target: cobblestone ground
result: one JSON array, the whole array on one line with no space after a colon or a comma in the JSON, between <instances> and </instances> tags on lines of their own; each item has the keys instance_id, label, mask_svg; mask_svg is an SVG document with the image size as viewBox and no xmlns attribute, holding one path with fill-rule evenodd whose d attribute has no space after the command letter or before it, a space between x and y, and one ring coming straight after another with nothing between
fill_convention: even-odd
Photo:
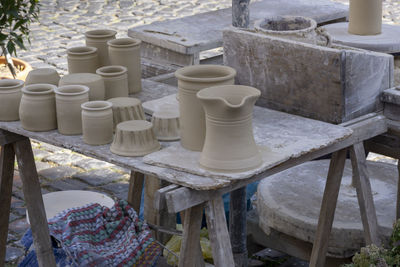
<instances>
[{"instance_id":1,"label":"cobblestone ground","mask_svg":"<svg viewBox=\"0 0 400 267\"><path fill-rule=\"evenodd\" d=\"M66 48L85 44L83 34L88 29L103 28L109 28L118 31L117 38L126 36L128 28L157 21L172 19L231 6L231 0L138 0L134 1L122 0L41 0L40 22L31 25L32 32L31 45L28 51L20 51L19 56L30 63L34 68L47 67L55 67L61 74L65 74L67 70L66 55ZM86 189L105 193L111 196L126 199L127 195L129 174L128 170L100 161L83 156L65 149L61 149L44 143L37 142L33 140L32 144L43 193L61 190ZM24 253L18 241L29 226L26 222L25 215L25 207L19 175L16 170L14 179L12 205L6 260L8 266L13 266L23 257ZM384 23L400 24L400 2L396 0L384 0ZM339 2L348 3L348 0L335 0ZM297 262L293 264L302 267L302 263Z\"/></svg>"}]
</instances>

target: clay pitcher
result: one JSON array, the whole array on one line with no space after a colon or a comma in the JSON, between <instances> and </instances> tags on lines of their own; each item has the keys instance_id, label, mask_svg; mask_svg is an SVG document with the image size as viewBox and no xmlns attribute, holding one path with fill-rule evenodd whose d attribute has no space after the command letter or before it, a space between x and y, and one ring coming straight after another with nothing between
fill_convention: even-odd
<instances>
[{"instance_id":1,"label":"clay pitcher","mask_svg":"<svg viewBox=\"0 0 400 267\"><path fill-rule=\"evenodd\" d=\"M350 34L363 35L375 35L381 33L382 21L382 0L350 0L349 13L349 22L348 31Z\"/></svg>"},{"instance_id":2,"label":"clay pitcher","mask_svg":"<svg viewBox=\"0 0 400 267\"><path fill-rule=\"evenodd\" d=\"M262 161L261 155L256 145L253 134L252 122L253 108L256 101L262 93L259 90L252 87L237 85L226 85L206 88L198 92L197 96L204 108L206 120L206 134L204 146L200 158L200 165L205 168L215 171L226 172L238 172L252 169L260 165Z\"/></svg>"},{"instance_id":3,"label":"clay pitcher","mask_svg":"<svg viewBox=\"0 0 400 267\"><path fill-rule=\"evenodd\" d=\"M213 86L226 85L233 85L236 72L234 69L226 66L216 65L194 65L179 69L175 73L175 75L178 80L178 88L180 119L181 143L182 146L187 149L197 151L201 151L203 147L205 135L205 117L203 109L199 101L196 96L196 93L201 89Z\"/></svg>"}]
</instances>

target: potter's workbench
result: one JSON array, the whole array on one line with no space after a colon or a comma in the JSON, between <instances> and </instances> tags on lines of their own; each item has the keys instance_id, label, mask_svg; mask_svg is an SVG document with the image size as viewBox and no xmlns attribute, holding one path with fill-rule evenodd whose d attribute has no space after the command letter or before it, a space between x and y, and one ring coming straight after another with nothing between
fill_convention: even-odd
<instances>
[{"instance_id":1,"label":"potter's workbench","mask_svg":"<svg viewBox=\"0 0 400 267\"><path fill-rule=\"evenodd\" d=\"M140 193L145 175L155 176L173 184L158 191L159 207L165 206L171 214L185 210L185 220L179 266L202 266L202 260L199 253L199 234L203 208L205 209L214 262L216 266L234 266L234 261L238 264L242 264L245 253L245 233L234 229L243 229L245 210L244 201L232 201L231 236L228 232L222 199L224 193L240 190L248 184L302 163L333 152L322 203L320 216L311 259L310 266L323 266L336 205L336 201L343 171L347 148L352 151L357 189L364 228L367 243L380 241L377 234L376 217L369 181L367 176L363 141L383 133L387 130L385 117L375 114L370 114L339 126L267 109L256 107L254 113L254 131L257 144L267 148L277 156L270 160L267 155L262 166L254 170L241 173L221 174L205 172L192 163L180 159L184 155L196 159L196 152L183 151L178 142L162 142L162 150L144 157L124 157L113 154L109 151L110 145L92 146L83 143L82 136L66 136L59 134L56 130L47 132L31 132L24 130L19 122L0 122L1 167L0 214L8 214L10 207L14 161L14 154L17 158L24 194L29 214L39 262L39 266L53 266L54 263L39 184L32 151L29 139L31 138L61 147L67 148L79 153L106 161L132 170L128 200L136 210L140 204ZM143 79L143 92L135 96L140 98L144 101L175 93L177 88ZM0 219L0 254L5 251L8 225L8 217L3 215ZM175 154L175 160L169 161L165 155L171 151Z\"/></svg>"}]
</instances>

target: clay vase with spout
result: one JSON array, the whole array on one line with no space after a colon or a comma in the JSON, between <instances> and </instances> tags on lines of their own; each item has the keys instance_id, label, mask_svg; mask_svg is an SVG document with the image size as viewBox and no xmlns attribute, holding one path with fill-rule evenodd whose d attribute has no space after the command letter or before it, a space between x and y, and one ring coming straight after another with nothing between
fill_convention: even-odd
<instances>
[{"instance_id":1,"label":"clay vase with spout","mask_svg":"<svg viewBox=\"0 0 400 267\"><path fill-rule=\"evenodd\" d=\"M205 135L205 117L203 109L195 93L204 88L221 85L233 85L236 72L234 69L226 66L216 65L194 65L179 69L175 73L175 75L178 80L178 90L179 102L180 120L181 144L184 148L195 151L201 151L203 147Z\"/></svg>"},{"instance_id":2,"label":"clay vase with spout","mask_svg":"<svg viewBox=\"0 0 400 267\"><path fill-rule=\"evenodd\" d=\"M198 92L197 96L201 103L204 109L206 118L206 134L204 146L201 154L199 163L203 167L214 171L225 172L237 172L244 171L255 168L261 164L262 160L261 155L256 145L253 134L252 122L253 108L256 101L259 97L261 93L258 89L252 87L237 85L226 85L206 88Z\"/></svg>"}]
</instances>

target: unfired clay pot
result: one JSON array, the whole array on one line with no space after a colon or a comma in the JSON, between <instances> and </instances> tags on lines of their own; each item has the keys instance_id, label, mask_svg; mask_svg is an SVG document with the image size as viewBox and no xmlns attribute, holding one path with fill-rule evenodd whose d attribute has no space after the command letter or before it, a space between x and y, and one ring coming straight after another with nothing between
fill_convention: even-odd
<instances>
[{"instance_id":1,"label":"unfired clay pot","mask_svg":"<svg viewBox=\"0 0 400 267\"><path fill-rule=\"evenodd\" d=\"M181 140L181 145L188 150L201 151L203 147L205 135L205 117L203 108L196 96L196 93L203 88L220 85L230 85L234 84L234 79L236 72L234 69L226 66L214 65L194 65L179 69L175 73L176 78L178 79L180 124Z\"/></svg>"},{"instance_id":2,"label":"unfired clay pot","mask_svg":"<svg viewBox=\"0 0 400 267\"><path fill-rule=\"evenodd\" d=\"M54 91L56 87L55 85L47 84L31 84L33 85L28 85L22 88L22 93L23 93L19 109L19 114L21 122L22 127L27 130L32 131L46 131L53 130L57 128L55 97Z\"/></svg>"},{"instance_id":3,"label":"unfired clay pot","mask_svg":"<svg viewBox=\"0 0 400 267\"><path fill-rule=\"evenodd\" d=\"M112 98L108 100L108 101L112 103L113 107L112 106L113 113L114 129L115 129L117 125L121 122L132 120L145 120L145 115L140 100L136 98L126 97L119 97L115 98Z\"/></svg>"},{"instance_id":4,"label":"unfired clay pot","mask_svg":"<svg viewBox=\"0 0 400 267\"><path fill-rule=\"evenodd\" d=\"M89 87L89 99L90 101L99 100L104 100L105 98L105 89L104 82L103 78L99 75L91 73L75 73L73 74L65 75L60 79L59 86L68 85L84 85L88 87Z\"/></svg>"},{"instance_id":5,"label":"unfired clay pot","mask_svg":"<svg viewBox=\"0 0 400 267\"><path fill-rule=\"evenodd\" d=\"M156 136L158 140L163 141L174 141L180 139L180 132L179 113L172 109L161 109L155 112L154 111L151 121L153 124L154 131Z\"/></svg>"},{"instance_id":6,"label":"unfired clay pot","mask_svg":"<svg viewBox=\"0 0 400 267\"><path fill-rule=\"evenodd\" d=\"M59 80L60 80L60 76L56 70L51 68L39 68L30 71L25 81L25 85L35 84L39 83L43 83L52 84L58 86Z\"/></svg>"},{"instance_id":7,"label":"unfired clay pot","mask_svg":"<svg viewBox=\"0 0 400 267\"><path fill-rule=\"evenodd\" d=\"M95 47L97 48L97 50L99 58L99 62L100 66L105 66L110 65L107 42L110 40L115 39L117 32L113 30L105 29L95 29L97 30L92 30L85 32L85 34L86 46Z\"/></svg>"},{"instance_id":8,"label":"unfired clay pot","mask_svg":"<svg viewBox=\"0 0 400 267\"><path fill-rule=\"evenodd\" d=\"M100 68L96 70L96 73L102 77L104 81L105 89L105 99L108 99L118 97L128 97L129 93L128 87L128 83L127 68L122 66L113 65L111 66L105 66Z\"/></svg>"},{"instance_id":9,"label":"unfired clay pot","mask_svg":"<svg viewBox=\"0 0 400 267\"><path fill-rule=\"evenodd\" d=\"M349 13L349 22L348 31L350 34L365 35L375 35L381 33L382 23L382 0L350 0Z\"/></svg>"},{"instance_id":10,"label":"unfired clay pot","mask_svg":"<svg viewBox=\"0 0 400 267\"><path fill-rule=\"evenodd\" d=\"M226 86L209 87L198 92L197 95L204 108L206 116L206 135L204 147L199 161L201 166L215 171L230 172L238 172L252 169L258 166L262 163L261 155L254 140L252 124L253 106L261 94L259 90L252 87L237 85L228 85Z\"/></svg>"},{"instance_id":11,"label":"unfired clay pot","mask_svg":"<svg viewBox=\"0 0 400 267\"><path fill-rule=\"evenodd\" d=\"M70 74L75 73L95 73L100 66L99 59L96 47L80 46L82 47L77 47L69 48L67 51L68 70Z\"/></svg>"},{"instance_id":12,"label":"unfired clay pot","mask_svg":"<svg viewBox=\"0 0 400 267\"><path fill-rule=\"evenodd\" d=\"M58 130L61 134L68 135L75 135L82 134L81 105L89 100L89 89L87 86L79 85L66 85L55 89L56 97L56 104L57 120Z\"/></svg>"},{"instance_id":13,"label":"unfired clay pot","mask_svg":"<svg viewBox=\"0 0 400 267\"><path fill-rule=\"evenodd\" d=\"M304 42L313 44L317 44L317 34L316 29L317 25L316 21L310 18L298 16L272 16L255 22L254 27L256 31L265 34L281 38L290 39L290 40Z\"/></svg>"},{"instance_id":14,"label":"unfired clay pot","mask_svg":"<svg viewBox=\"0 0 400 267\"><path fill-rule=\"evenodd\" d=\"M0 121L15 121L19 120L19 109L22 93L21 89L24 85L24 81L15 79L4 79L0 81Z\"/></svg>"},{"instance_id":15,"label":"unfired clay pot","mask_svg":"<svg viewBox=\"0 0 400 267\"><path fill-rule=\"evenodd\" d=\"M89 101L81 105L82 111L82 122L83 138L84 142L90 145L100 145L107 144L112 142L113 136L113 122L112 107L112 103L105 101Z\"/></svg>"},{"instance_id":16,"label":"unfired clay pot","mask_svg":"<svg viewBox=\"0 0 400 267\"><path fill-rule=\"evenodd\" d=\"M140 92L142 87L141 84L141 69L140 50L140 46L141 42L139 39L127 38L121 38L108 41L110 61L112 65L118 65L125 66L128 70L128 85L130 94Z\"/></svg>"},{"instance_id":17,"label":"unfired clay pot","mask_svg":"<svg viewBox=\"0 0 400 267\"><path fill-rule=\"evenodd\" d=\"M111 152L123 156L143 156L152 152L156 151L160 149L160 145L155 136L152 123L148 122L144 120L132 120L128 121L122 122L117 125L116 132L113 143L110 148Z\"/></svg>"}]
</instances>

